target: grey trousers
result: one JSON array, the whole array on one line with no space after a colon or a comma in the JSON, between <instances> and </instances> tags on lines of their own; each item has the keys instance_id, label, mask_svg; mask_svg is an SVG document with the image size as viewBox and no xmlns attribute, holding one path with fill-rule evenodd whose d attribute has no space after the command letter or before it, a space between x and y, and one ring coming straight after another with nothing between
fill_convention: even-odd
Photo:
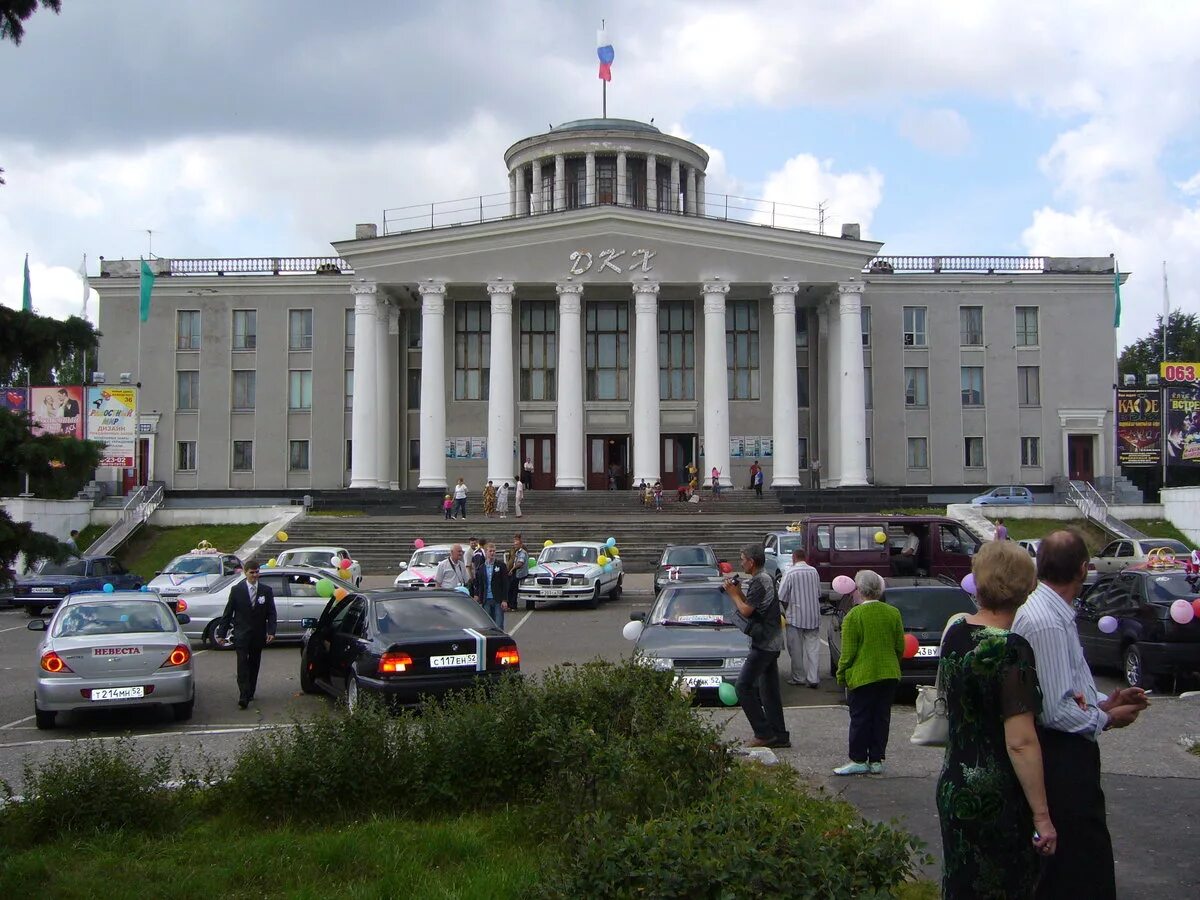
<instances>
[{"instance_id":1,"label":"grey trousers","mask_svg":"<svg viewBox=\"0 0 1200 900\"><path fill-rule=\"evenodd\" d=\"M786 644L790 662L789 679L793 681L802 681L808 684L819 684L820 629L801 629L789 624L786 629Z\"/></svg>"}]
</instances>

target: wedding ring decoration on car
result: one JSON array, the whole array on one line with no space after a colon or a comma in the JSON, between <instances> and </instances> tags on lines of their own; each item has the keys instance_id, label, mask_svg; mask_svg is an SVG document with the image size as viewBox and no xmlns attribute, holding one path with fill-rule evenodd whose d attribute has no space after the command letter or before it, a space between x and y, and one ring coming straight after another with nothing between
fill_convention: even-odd
<instances>
[{"instance_id":1,"label":"wedding ring decoration on car","mask_svg":"<svg viewBox=\"0 0 1200 900\"><path fill-rule=\"evenodd\" d=\"M1150 550L1147 556L1147 566L1154 569L1165 568L1174 568L1178 564L1174 554L1168 547L1158 547Z\"/></svg>"},{"instance_id":2,"label":"wedding ring decoration on car","mask_svg":"<svg viewBox=\"0 0 1200 900\"><path fill-rule=\"evenodd\" d=\"M801 531L803 526L798 522L793 522L787 526L786 530L791 533L797 533Z\"/></svg>"}]
</instances>

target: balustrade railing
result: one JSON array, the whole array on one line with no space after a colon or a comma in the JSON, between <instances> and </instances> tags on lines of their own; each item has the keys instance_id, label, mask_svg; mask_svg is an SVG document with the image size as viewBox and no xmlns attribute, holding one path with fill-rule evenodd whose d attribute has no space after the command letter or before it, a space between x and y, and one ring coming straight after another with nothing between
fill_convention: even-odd
<instances>
[{"instance_id":1,"label":"balustrade railing","mask_svg":"<svg viewBox=\"0 0 1200 900\"><path fill-rule=\"evenodd\" d=\"M246 258L183 258L170 260L170 272L171 276L206 275L273 274L353 274L353 269L348 262L337 257L250 257Z\"/></svg>"},{"instance_id":2,"label":"balustrade railing","mask_svg":"<svg viewBox=\"0 0 1200 900\"><path fill-rule=\"evenodd\" d=\"M864 273L887 274L895 272L926 273L980 273L984 274L1029 272L1038 273L1045 271L1045 257L1033 256L882 256L874 258L863 269Z\"/></svg>"}]
</instances>

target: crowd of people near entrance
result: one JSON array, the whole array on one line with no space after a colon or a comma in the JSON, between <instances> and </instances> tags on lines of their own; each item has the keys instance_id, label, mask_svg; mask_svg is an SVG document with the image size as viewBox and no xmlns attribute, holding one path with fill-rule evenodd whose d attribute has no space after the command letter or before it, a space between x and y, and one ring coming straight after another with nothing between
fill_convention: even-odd
<instances>
[{"instance_id":1,"label":"crowd of people near entrance","mask_svg":"<svg viewBox=\"0 0 1200 900\"><path fill-rule=\"evenodd\" d=\"M449 556L438 564L433 579L433 587L450 590L460 590L468 594L481 605L498 627L503 628L507 611L516 607L522 581L529 576L529 554L524 545L522 535L518 533L513 536L512 546L502 554L498 553L495 543L475 537L469 539L469 551L457 542L451 546Z\"/></svg>"}]
</instances>

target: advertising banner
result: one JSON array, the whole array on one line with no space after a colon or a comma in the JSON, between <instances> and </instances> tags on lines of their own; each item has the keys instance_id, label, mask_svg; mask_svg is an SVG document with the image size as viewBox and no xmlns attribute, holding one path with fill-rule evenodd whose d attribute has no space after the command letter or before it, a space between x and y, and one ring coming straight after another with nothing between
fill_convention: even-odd
<instances>
[{"instance_id":1,"label":"advertising banner","mask_svg":"<svg viewBox=\"0 0 1200 900\"><path fill-rule=\"evenodd\" d=\"M32 433L36 435L51 435L68 436L80 439L84 438L84 418L82 414L83 400L83 388L79 386L53 387L31 387L30 392L30 409L33 421Z\"/></svg>"},{"instance_id":2,"label":"advertising banner","mask_svg":"<svg viewBox=\"0 0 1200 900\"><path fill-rule=\"evenodd\" d=\"M1160 367L1160 379L1167 383L1195 383L1200 380L1200 362L1161 362Z\"/></svg>"},{"instance_id":3,"label":"advertising banner","mask_svg":"<svg viewBox=\"0 0 1200 900\"><path fill-rule=\"evenodd\" d=\"M1200 467L1200 383L1186 386L1170 386L1165 389L1165 415L1167 464L1174 466Z\"/></svg>"},{"instance_id":4,"label":"advertising banner","mask_svg":"<svg viewBox=\"0 0 1200 900\"><path fill-rule=\"evenodd\" d=\"M99 465L104 467L131 468L135 466L138 415L137 410L137 387L87 387L87 421L86 434L88 439L98 441L106 445Z\"/></svg>"},{"instance_id":5,"label":"advertising banner","mask_svg":"<svg viewBox=\"0 0 1200 900\"><path fill-rule=\"evenodd\" d=\"M1161 418L1160 393L1155 390L1118 389L1117 443L1120 467L1161 466Z\"/></svg>"},{"instance_id":6,"label":"advertising banner","mask_svg":"<svg viewBox=\"0 0 1200 900\"><path fill-rule=\"evenodd\" d=\"M27 389L23 387L0 387L0 409L5 409L18 413L28 409L28 402Z\"/></svg>"}]
</instances>

